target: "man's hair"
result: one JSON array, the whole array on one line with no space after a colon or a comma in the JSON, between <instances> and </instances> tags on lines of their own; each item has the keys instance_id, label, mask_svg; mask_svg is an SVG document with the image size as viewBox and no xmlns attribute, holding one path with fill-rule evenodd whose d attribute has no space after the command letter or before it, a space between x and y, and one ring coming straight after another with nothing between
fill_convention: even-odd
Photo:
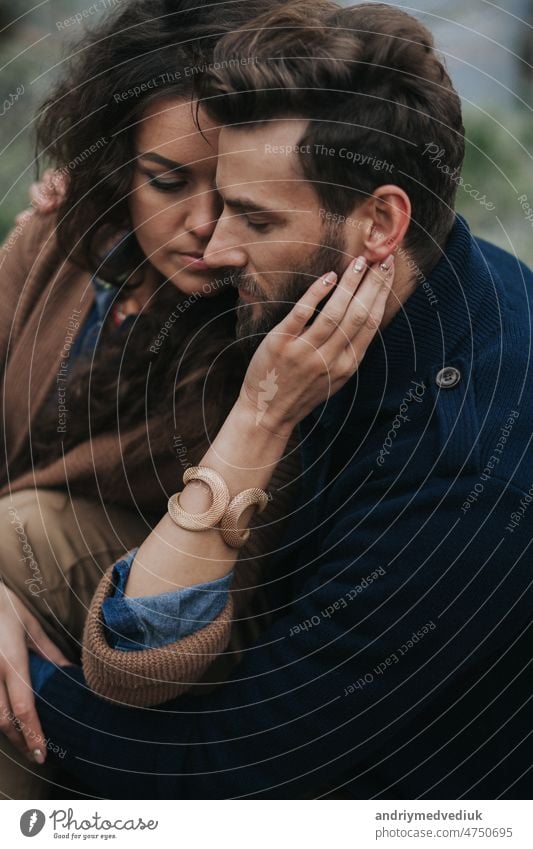
<instances>
[{"instance_id":1,"label":"man's hair","mask_svg":"<svg viewBox=\"0 0 533 849\"><path fill-rule=\"evenodd\" d=\"M219 124L249 126L288 117L309 119L298 156L305 178L312 182L320 200L328 210L345 216L380 186L391 182L407 191L412 207L412 220L403 245L424 270L437 258L453 224L457 177L465 152L460 100L435 49L432 35L421 22L399 9L383 4L363 4L344 9L323 0L302 0L255 20L253 32L245 27L224 37L216 46L213 71L204 79L200 93L205 108ZM443 151L447 168L439 167L423 152L432 144Z\"/></svg>"}]
</instances>

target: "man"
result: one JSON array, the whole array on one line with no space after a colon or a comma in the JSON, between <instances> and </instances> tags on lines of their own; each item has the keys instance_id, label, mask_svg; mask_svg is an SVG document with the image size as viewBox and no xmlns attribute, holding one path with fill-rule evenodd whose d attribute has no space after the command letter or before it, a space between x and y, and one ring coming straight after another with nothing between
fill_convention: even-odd
<instances>
[{"instance_id":1,"label":"man","mask_svg":"<svg viewBox=\"0 0 533 849\"><path fill-rule=\"evenodd\" d=\"M303 5L272 17L250 44L248 32L226 38L204 91L211 114L221 122L219 185L225 208L205 257L213 265L235 268L241 300L240 336L255 340L279 320L313 277L331 268L340 272L359 254L370 264L395 252L397 271L379 337L371 347L352 381L302 423L305 496L274 574L291 573L292 608L282 614L223 689L201 699L179 698L157 714L109 706L86 693L78 671L50 676L39 706L46 733L68 750L63 766L82 773L89 786L112 796L119 767L122 797L143 796L149 774L153 794L165 797L290 797L340 792L350 798L528 798L532 758L529 666L533 603L529 561L532 467L528 459L532 398L528 362L532 273L511 256L475 238L452 210L464 146L459 100L423 26L403 12L386 6L360 6L314 17ZM437 168L427 153L436 145L446 153L447 169ZM60 709L66 697L74 722L66 723ZM79 721L90 727L80 740Z\"/></svg>"}]
</instances>

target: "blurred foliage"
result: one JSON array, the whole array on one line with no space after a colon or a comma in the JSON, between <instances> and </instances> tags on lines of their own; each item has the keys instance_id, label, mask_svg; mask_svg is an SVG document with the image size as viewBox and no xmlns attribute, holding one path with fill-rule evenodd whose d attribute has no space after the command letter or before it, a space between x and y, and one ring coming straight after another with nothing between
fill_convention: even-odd
<instances>
[{"instance_id":1,"label":"blurred foliage","mask_svg":"<svg viewBox=\"0 0 533 849\"><path fill-rule=\"evenodd\" d=\"M28 204L28 188L34 174L32 124L36 109L45 95L51 76L42 73L57 61L59 46L53 35L49 20L50 12L32 10L33 3L25 0L17 0L7 11L4 3L0 7L0 18L4 19L0 37L0 237L4 237L13 222L14 215ZM16 95L23 87L23 93L15 99Z\"/></svg>"},{"instance_id":2,"label":"blurred foliage","mask_svg":"<svg viewBox=\"0 0 533 849\"><path fill-rule=\"evenodd\" d=\"M487 201L494 203L495 209L490 211L459 187L457 197L457 210L466 216L473 231L477 234L516 254L533 268L533 223L526 218L517 197L526 194L533 209L533 124L530 113L525 109L520 111L484 114L480 111L466 111L464 120L466 132L466 154L463 172L464 179L482 196L486 195Z\"/></svg>"}]
</instances>

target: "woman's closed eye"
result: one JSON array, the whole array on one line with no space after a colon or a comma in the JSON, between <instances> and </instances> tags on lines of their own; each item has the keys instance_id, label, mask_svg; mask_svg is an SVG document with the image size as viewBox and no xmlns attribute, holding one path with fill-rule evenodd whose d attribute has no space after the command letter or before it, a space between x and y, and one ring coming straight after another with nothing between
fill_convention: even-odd
<instances>
[{"instance_id":1,"label":"woman's closed eye","mask_svg":"<svg viewBox=\"0 0 533 849\"><path fill-rule=\"evenodd\" d=\"M181 175L178 179L176 177L172 178L172 171L156 174L144 169L139 169L148 179L148 183L156 189L160 191L172 192L173 191L178 191L188 184Z\"/></svg>"}]
</instances>

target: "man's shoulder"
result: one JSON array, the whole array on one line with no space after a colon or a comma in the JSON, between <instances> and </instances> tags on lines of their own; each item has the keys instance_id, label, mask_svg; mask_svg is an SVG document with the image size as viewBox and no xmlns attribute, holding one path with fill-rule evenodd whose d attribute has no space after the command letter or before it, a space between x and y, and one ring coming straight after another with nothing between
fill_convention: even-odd
<instances>
[{"instance_id":1,"label":"man's shoulder","mask_svg":"<svg viewBox=\"0 0 533 849\"><path fill-rule=\"evenodd\" d=\"M480 253L489 284L496 291L503 323L509 318L514 324L514 336L521 326L525 333L529 335L533 297L533 271L516 255L484 239L473 237L473 244Z\"/></svg>"},{"instance_id":2,"label":"man's shoulder","mask_svg":"<svg viewBox=\"0 0 533 849\"><path fill-rule=\"evenodd\" d=\"M516 255L498 246L494 243L480 237L474 236L473 241L489 265L496 269L499 274L508 275L515 275L522 276L527 279L533 280L533 271Z\"/></svg>"},{"instance_id":3,"label":"man's shoulder","mask_svg":"<svg viewBox=\"0 0 533 849\"><path fill-rule=\"evenodd\" d=\"M449 480L458 491L482 477L491 478L495 489L512 481L517 489L527 491L533 483L533 463L529 446L533 413L533 374L531 348L533 272L514 256L485 240L473 239L474 248L482 254L482 262L473 262L476 278L483 284L476 286L471 308L466 295L458 305L463 325L443 357L442 344L438 355L425 361L410 384L407 378L397 385L388 381L386 395L377 399L365 432L365 450L354 451L348 427L335 450L335 469L343 470L331 488L337 505L352 503L349 494L358 485L379 499L391 484L401 484L406 494L430 490L432 481ZM454 379L451 384L442 384L443 366L448 367ZM354 416L348 423L359 436L359 419Z\"/></svg>"}]
</instances>

